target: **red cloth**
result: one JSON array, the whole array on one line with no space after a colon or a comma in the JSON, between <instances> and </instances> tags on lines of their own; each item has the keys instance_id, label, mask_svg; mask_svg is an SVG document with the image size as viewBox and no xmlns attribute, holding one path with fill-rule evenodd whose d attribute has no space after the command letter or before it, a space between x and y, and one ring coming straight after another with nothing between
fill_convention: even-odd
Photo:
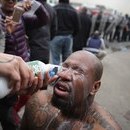
<instances>
[{"instance_id":1,"label":"red cloth","mask_svg":"<svg viewBox=\"0 0 130 130\"><path fill-rule=\"evenodd\" d=\"M17 112L21 111L20 110L26 103L30 97L30 95L24 95L20 96L18 101L15 105L14 108L16 111Z\"/></svg>"}]
</instances>

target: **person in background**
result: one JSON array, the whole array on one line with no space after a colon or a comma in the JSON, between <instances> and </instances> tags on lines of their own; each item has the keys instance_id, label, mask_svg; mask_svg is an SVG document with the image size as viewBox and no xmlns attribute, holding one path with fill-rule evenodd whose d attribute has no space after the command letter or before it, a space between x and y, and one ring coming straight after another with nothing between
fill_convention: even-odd
<instances>
[{"instance_id":1,"label":"person in background","mask_svg":"<svg viewBox=\"0 0 130 130\"><path fill-rule=\"evenodd\" d=\"M103 66L100 60L96 56L89 52L82 50L73 53L63 62L62 66L62 70L57 73L57 75L49 80L50 85L53 81L52 87L53 91L52 93L46 90L37 92L31 97L26 105L24 114L20 130L121 130L121 129L117 122L113 118L110 113L106 111L103 107L94 101L94 98L100 87L101 83L101 79L103 71Z\"/></svg>"},{"instance_id":2,"label":"person in background","mask_svg":"<svg viewBox=\"0 0 130 130\"><path fill-rule=\"evenodd\" d=\"M129 18L128 14L126 14L123 19L122 26L123 30L121 39L123 42L127 41L128 28L128 24Z\"/></svg>"},{"instance_id":3,"label":"person in background","mask_svg":"<svg viewBox=\"0 0 130 130\"><path fill-rule=\"evenodd\" d=\"M27 40L26 35L25 28L36 28L46 24L48 21L48 14L44 7L39 3L38 6L37 10L33 13L35 14L30 15L26 12L30 10L33 5L31 2L27 1L23 1L17 4L17 1L15 0L1 0L1 8L0 12L1 20L1 27L5 34L5 48L4 53L10 54L14 55L19 56L25 61L29 61L28 49L27 44ZM17 102L21 99L21 96L19 96L15 93L0 100L0 111L4 111L2 112L5 113L1 118L1 123L3 130L15 130L19 127L20 121L20 120L14 107ZM18 22L14 22L13 19L13 12L16 7L18 7L22 9L24 13ZM24 95L22 99L27 96L27 100L30 95Z\"/></svg>"},{"instance_id":4,"label":"person in background","mask_svg":"<svg viewBox=\"0 0 130 130\"><path fill-rule=\"evenodd\" d=\"M101 10L97 15L95 24L94 29L94 31L98 30L99 31L100 30L100 26L103 15L103 11Z\"/></svg>"},{"instance_id":5,"label":"person in background","mask_svg":"<svg viewBox=\"0 0 130 130\"><path fill-rule=\"evenodd\" d=\"M121 28L122 21L121 21L118 23L117 24L115 28L114 37L113 35L113 40L117 40L117 42L120 42L121 40L121 36L120 38L121 34L121 30L122 26Z\"/></svg>"},{"instance_id":6,"label":"person in background","mask_svg":"<svg viewBox=\"0 0 130 130\"><path fill-rule=\"evenodd\" d=\"M29 39L28 39L30 50L30 58L31 62L33 60L39 60L47 64L48 62L49 64L50 48L50 41L52 40L56 33L57 27L57 21L56 12L53 7L52 7L48 4L46 0L36 0L38 1L43 5L48 12L50 18L49 22L45 25L39 28L35 29L31 29L27 30L27 34Z\"/></svg>"},{"instance_id":7,"label":"person in background","mask_svg":"<svg viewBox=\"0 0 130 130\"><path fill-rule=\"evenodd\" d=\"M90 17L87 13L87 8L83 6L84 7L80 7L79 11L80 21L81 24L79 33L74 37L73 48L73 53L75 51L82 50L82 48L86 46L86 43L89 37L90 33L91 25L92 25L92 21Z\"/></svg>"},{"instance_id":8,"label":"person in background","mask_svg":"<svg viewBox=\"0 0 130 130\"><path fill-rule=\"evenodd\" d=\"M106 56L106 53L105 48L106 50L105 44L103 38L100 37L100 35L99 31L95 31L93 35L91 36L90 37L87 42L86 45L85 49L84 47L83 49L90 52L94 54L101 60Z\"/></svg>"},{"instance_id":9,"label":"person in background","mask_svg":"<svg viewBox=\"0 0 130 130\"><path fill-rule=\"evenodd\" d=\"M16 0L12 1L12 0L9 1L3 0L1 2L1 8L0 12L1 18L1 27L4 31L5 33L5 51L3 52L10 54L16 55L21 57L25 60L23 61L27 61L29 60L27 44L27 39L25 29L30 28L37 28L42 26L43 25L47 24L48 20L48 14L44 7L39 3L39 7L38 8L33 15L25 12L29 11L31 8L32 4L28 2L23 2L16 4ZM23 9L25 13L22 16L20 21L18 22L14 22L12 17L14 9L14 5L15 7L19 7Z\"/></svg>"},{"instance_id":10,"label":"person in background","mask_svg":"<svg viewBox=\"0 0 130 130\"><path fill-rule=\"evenodd\" d=\"M79 21L79 17L77 11L70 5L69 0L59 0L59 3L55 6L54 7L56 11L57 15L57 22L58 28L57 26L57 31L56 35L51 42L50 46L51 56L52 60L51 58L52 63L57 65L61 63L60 62L65 61L68 56L72 53L73 42L73 38L78 34L79 30L79 25L80 27ZM60 57L62 57L62 61L61 61Z\"/></svg>"}]
</instances>

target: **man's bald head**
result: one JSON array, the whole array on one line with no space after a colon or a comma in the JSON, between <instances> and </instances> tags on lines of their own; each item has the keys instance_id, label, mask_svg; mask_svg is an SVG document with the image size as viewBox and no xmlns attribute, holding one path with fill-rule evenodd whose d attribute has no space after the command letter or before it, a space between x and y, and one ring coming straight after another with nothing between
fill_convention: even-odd
<instances>
[{"instance_id":1,"label":"man's bald head","mask_svg":"<svg viewBox=\"0 0 130 130\"><path fill-rule=\"evenodd\" d=\"M96 78L94 80L96 81L101 79L103 71L103 66L100 60L93 54L87 51L83 50L79 51L77 51L71 54L68 58L68 59L72 57L74 57L74 60L76 57L78 61L79 60L81 64L85 63L86 65L89 64L89 65L93 71L94 73L94 75L92 75Z\"/></svg>"}]
</instances>

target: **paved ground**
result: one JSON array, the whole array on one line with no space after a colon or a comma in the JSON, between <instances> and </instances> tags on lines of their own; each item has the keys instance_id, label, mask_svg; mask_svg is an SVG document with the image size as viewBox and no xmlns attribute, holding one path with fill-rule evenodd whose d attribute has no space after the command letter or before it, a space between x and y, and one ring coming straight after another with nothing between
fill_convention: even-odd
<instances>
[{"instance_id":1,"label":"paved ground","mask_svg":"<svg viewBox=\"0 0 130 130\"><path fill-rule=\"evenodd\" d=\"M130 87L129 83L130 79L130 70L129 72L130 64L130 49L126 49L130 47L130 43L119 43L121 44L116 43L112 43L110 44L109 45L109 49L107 50L108 54L103 60L104 70L102 81L102 84L97 96L96 97L97 102L104 106L115 118L117 121L121 126L123 130L130 130L130 93ZM0 129L1 130L1 127Z\"/></svg>"},{"instance_id":2,"label":"paved ground","mask_svg":"<svg viewBox=\"0 0 130 130\"><path fill-rule=\"evenodd\" d=\"M104 71L102 80L102 84L99 92L97 96L96 95L96 100L108 110L115 118L122 128L124 130L130 130L130 102L129 104L130 97L130 93L129 95L130 89L129 85L130 77L129 69L130 63L130 42L126 42L124 43L110 43L108 44L109 48L107 51L108 51L108 55L103 59Z\"/></svg>"},{"instance_id":3,"label":"paved ground","mask_svg":"<svg viewBox=\"0 0 130 130\"><path fill-rule=\"evenodd\" d=\"M115 118L121 126L123 130L130 130L130 102L129 104L130 97L130 93L129 95L130 89L129 83L130 79L130 74L129 70L130 64L130 50L122 49L122 51L115 52L108 55L103 59L104 71L102 80L102 84L99 92L96 98L98 102L106 108ZM127 116L126 118L126 114L127 112Z\"/></svg>"}]
</instances>

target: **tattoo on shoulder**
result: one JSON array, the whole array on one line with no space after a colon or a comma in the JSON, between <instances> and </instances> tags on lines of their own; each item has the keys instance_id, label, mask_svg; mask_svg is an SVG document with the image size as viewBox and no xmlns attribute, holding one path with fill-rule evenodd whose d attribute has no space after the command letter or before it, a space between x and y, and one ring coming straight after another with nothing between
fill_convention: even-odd
<instances>
[{"instance_id":1,"label":"tattoo on shoulder","mask_svg":"<svg viewBox=\"0 0 130 130\"><path fill-rule=\"evenodd\" d=\"M96 122L102 127L106 130L115 130L115 128L111 125L107 119L102 116L104 115L102 115L97 111L91 111L89 115L92 115L95 121Z\"/></svg>"},{"instance_id":2,"label":"tattoo on shoulder","mask_svg":"<svg viewBox=\"0 0 130 130\"><path fill-rule=\"evenodd\" d=\"M39 101L38 97L37 96L33 96L33 97L29 102L27 108L27 110L26 110L29 115L29 118L31 118L31 121L29 121L33 126L34 127L38 128L40 127L45 129L52 118L55 118L52 116L57 115L54 113L57 113L57 109L51 106L52 105L48 103L44 104L40 104Z\"/></svg>"}]
</instances>

